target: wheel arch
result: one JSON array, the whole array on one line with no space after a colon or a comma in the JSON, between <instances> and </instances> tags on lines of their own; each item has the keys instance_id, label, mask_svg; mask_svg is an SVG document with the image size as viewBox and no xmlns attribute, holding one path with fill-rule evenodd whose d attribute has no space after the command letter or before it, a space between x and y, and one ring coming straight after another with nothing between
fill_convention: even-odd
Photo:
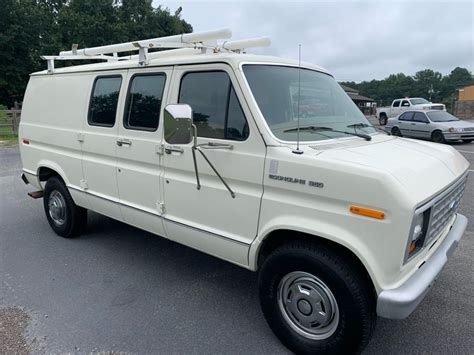
<instances>
[{"instance_id":1,"label":"wheel arch","mask_svg":"<svg viewBox=\"0 0 474 355\"><path fill-rule=\"evenodd\" d=\"M270 253L280 246L288 242L295 241L307 241L322 245L334 250L345 256L355 264L363 273L372 287L375 295L376 293L375 276L368 264L360 252L348 244L344 245L334 240L324 237L295 229L286 229L282 228L273 230L260 239L254 250L254 258L250 257L253 253L249 252L250 269L257 271Z\"/></svg>"},{"instance_id":2,"label":"wheel arch","mask_svg":"<svg viewBox=\"0 0 474 355\"><path fill-rule=\"evenodd\" d=\"M56 163L48 161L40 161L37 168L37 175L40 182L44 182L48 180L49 178L53 176L57 176L61 178L63 182L64 182L66 186L68 182L65 172Z\"/></svg>"}]
</instances>

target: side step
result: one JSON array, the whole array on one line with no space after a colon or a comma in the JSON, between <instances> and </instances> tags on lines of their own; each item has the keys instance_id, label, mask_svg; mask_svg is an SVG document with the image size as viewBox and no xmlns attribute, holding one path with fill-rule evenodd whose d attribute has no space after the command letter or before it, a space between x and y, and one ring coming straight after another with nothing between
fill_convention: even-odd
<instances>
[{"instance_id":1,"label":"side step","mask_svg":"<svg viewBox=\"0 0 474 355\"><path fill-rule=\"evenodd\" d=\"M30 192L27 194L34 199L42 198L44 193L43 192L41 189L40 191Z\"/></svg>"}]
</instances>

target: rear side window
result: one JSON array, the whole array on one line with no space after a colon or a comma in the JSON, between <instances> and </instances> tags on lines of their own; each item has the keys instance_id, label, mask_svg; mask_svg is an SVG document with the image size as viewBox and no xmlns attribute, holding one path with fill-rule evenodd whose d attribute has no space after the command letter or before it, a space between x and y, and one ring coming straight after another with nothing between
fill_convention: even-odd
<instances>
[{"instance_id":1,"label":"rear side window","mask_svg":"<svg viewBox=\"0 0 474 355\"><path fill-rule=\"evenodd\" d=\"M400 100L397 100L393 102L393 107L399 107L400 105Z\"/></svg>"},{"instance_id":2,"label":"rear side window","mask_svg":"<svg viewBox=\"0 0 474 355\"><path fill-rule=\"evenodd\" d=\"M118 99L122 79L121 76L110 76L106 77L99 77L95 80L92 92L89 109L88 118L88 123L92 125L110 127L114 126L116 114Z\"/></svg>"},{"instance_id":3,"label":"rear side window","mask_svg":"<svg viewBox=\"0 0 474 355\"><path fill-rule=\"evenodd\" d=\"M399 117L399 120L406 121L411 121L413 117L414 112L407 112L403 114Z\"/></svg>"},{"instance_id":4,"label":"rear side window","mask_svg":"<svg viewBox=\"0 0 474 355\"><path fill-rule=\"evenodd\" d=\"M202 137L242 141L248 138L248 125L232 84L227 73L223 71L213 71L211 72L194 72L185 74L182 78L179 99L179 103L187 103L192 107L193 113L193 121L197 128L198 136Z\"/></svg>"},{"instance_id":5,"label":"rear side window","mask_svg":"<svg viewBox=\"0 0 474 355\"><path fill-rule=\"evenodd\" d=\"M137 75L132 78L129 90L125 109L124 126L129 129L154 131L158 128L161 105L165 82L166 78L164 74L154 74L152 75Z\"/></svg>"}]
</instances>

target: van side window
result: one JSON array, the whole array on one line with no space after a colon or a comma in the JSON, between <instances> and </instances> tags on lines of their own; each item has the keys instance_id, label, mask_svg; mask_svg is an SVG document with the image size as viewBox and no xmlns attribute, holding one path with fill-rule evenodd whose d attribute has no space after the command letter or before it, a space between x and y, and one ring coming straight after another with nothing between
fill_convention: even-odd
<instances>
[{"instance_id":1,"label":"van side window","mask_svg":"<svg viewBox=\"0 0 474 355\"><path fill-rule=\"evenodd\" d=\"M140 130L154 131L158 128L161 105L165 82L166 79L165 74L155 74L151 75L145 74L143 75L135 75L132 79L127 97L126 105L124 113L124 127L129 129Z\"/></svg>"},{"instance_id":2,"label":"van side window","mask_svg":"<svg viewBox=\"0 0 474 355\"><path fill-rule=\"evenodd\" d=\"M90 103L88 117L88 123L92 125L110 127L114 126L115 122L116 113L119 93L122 80L122 76L111 76L107 77L97 77L94 83Z\"/></svg>"},{"instance_id":3,"label":"van side window","mask_svg":"<svg viewBox=\"0 0 474 355\"><path fill-rule=\"evenodd\" d=\"M198 136L202 137L242 141L248 138L249 132L247 122L229 77L227 73L223 71L213 71L211 72L193 72L185 74L182 79L179 97L179 102L189 104L193 111L193 119L196 126Z\"/></svg>"}]
</instances>

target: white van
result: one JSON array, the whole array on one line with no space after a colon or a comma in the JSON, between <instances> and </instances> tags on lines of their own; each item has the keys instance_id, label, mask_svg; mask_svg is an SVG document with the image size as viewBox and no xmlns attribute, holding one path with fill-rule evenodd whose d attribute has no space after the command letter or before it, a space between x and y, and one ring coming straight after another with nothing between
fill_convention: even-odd
<instances>
[{"instance_id":1,"label":"white van","mask_svg":"<svg viewBox=\"0 0 474 355\"><path fill-rule=\"evenodd\" d=\"M252 47L252 41L205 45L197 33L190 39L187 35L66 52L47 58L50 69L32 74L25 95L19 136L24 181L35 187L32 197L43 197L46 216L53 230L62 237L73 237L83 233L89 209L207 253L259 273L258 284L263 313L273 331L288 348L297 353L340 353L361 351L369 341L378 316L395 319L407 318L423 299L465 231L467 219L456 212L467 180L468 162L450 146L389 136L374 129L326 69L297 61L243 53L242 47ZM104 58L107 62L54 69L55 59ZM139 56L121 57L105 54L139 48ZM162 52L147 53L152 46L192 47Z\"/></svg>"}]
</instances>

